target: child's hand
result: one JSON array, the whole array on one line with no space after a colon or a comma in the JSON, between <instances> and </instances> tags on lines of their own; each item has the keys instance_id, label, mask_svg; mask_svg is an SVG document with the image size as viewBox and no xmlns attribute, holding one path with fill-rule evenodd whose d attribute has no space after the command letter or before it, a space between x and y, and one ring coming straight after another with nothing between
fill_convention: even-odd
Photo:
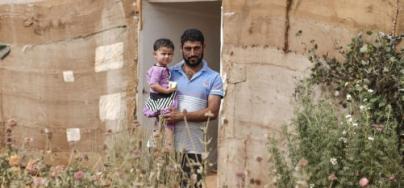
<instances>
[{"instance_id":1,"label":"child's hand","mask_svg":"<svg viewBox=\"0 0 404 188\"><path fill-rule=\"evenodd\" d=\"M176 91L176 88L168 88L168 93L172 93Z\"/></svg>"}]
</instances>

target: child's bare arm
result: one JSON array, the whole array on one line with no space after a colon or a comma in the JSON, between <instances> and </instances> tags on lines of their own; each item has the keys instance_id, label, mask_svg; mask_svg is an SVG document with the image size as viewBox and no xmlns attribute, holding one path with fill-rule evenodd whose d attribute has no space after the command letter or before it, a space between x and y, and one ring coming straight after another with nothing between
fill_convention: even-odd
<instances>
[{"instance_id":1,"label":"child's bare arm","mask_svg":"<svg viewBox=\"0 0 404 188\"><path fill-rule=\"evenodd\" d=\"M152 85L151 83L150 88L159 93L165 94L169 94L175 91L177 89L173 88L165 88L160 85L156 83L153 84Z\"/></svg>"}]
</instances>

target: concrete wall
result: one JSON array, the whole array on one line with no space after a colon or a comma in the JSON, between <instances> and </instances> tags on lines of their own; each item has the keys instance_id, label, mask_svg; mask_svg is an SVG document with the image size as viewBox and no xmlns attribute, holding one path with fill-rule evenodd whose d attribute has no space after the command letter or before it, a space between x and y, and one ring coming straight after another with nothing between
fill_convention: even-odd
<instances>
[{"instance_id":1,"label":"concrete wall","mask_svg":"<svg viewBox=\"0 0 404 188\"><path fill-rule=\"evenodd\" d=\"M79 128L81 138L76 145L76 149L83 152L97 152L102 150L106 130L118 131L133 119L134 99L134 92L136 88L137 38L137 25L138 19L133 1L129 0L116 1L106 0L70 0L66 1L38 0L17 1L7 1L0 3L0 42L7 43L11 46L11 54L0 63L0 122L10 119L15 119L19 125L13 131L15 145L22 145L25 138L34 138L29 149L38 150L49 150L55 152L66 152L70 150L66 135L69 128ZM51 132L52 136L48 141L47 132Z\"/></svg>"},{"instance_id":2,"label":"concrete wall","mask_svg":"<svg viewBox=\"0 0 404 188\"><path fill-rule=\"evenodd\" d=\"M393 0L382 0L368 1L364 0L350 1L331 0L327 1L315 0L306 1L296 0L223 0L223 50L222 57L223 73L226 84L226 94L221 113L219 136L219 176L218 181L219 187L262 187L266 186L272 187L272 178L269 174L272 161L268 164L269 155L267 148L268 136L279 136L281 126L289 121L293 114L293 102L292 95L296 82L306 74L310 65L304 52L310 47L310 41L315 40L318 45L321 53L336 54L334 47L347 44L354 35L361 31L374 30L389 33L393 31L394 26L393 22L399 1ZM404 32L403 11L400 11L398 17L396 32ZM292 3L289 11L287 11L287 1ZM404 11L404 3L400 2L399 8ZM295 35L299 30L303 31L299 37ZM286 26L288 22L290 27L287 31Z\"/></svg>"}]
</instances>

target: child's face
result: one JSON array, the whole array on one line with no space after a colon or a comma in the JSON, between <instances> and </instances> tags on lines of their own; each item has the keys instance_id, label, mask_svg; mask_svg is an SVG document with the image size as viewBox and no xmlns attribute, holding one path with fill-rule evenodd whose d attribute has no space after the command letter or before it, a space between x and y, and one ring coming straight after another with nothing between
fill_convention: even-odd
<instances>
[{"instance_id":1,"label":"child's face","mask_svg":"<svg viewBox=\"0 0 404 188\"><path fill-rule=\"evenodd\" d=\"M154 52L154 56L157 62L161 65L167 65L172 62L173 56L173 49L165 47L160 47L159 49Z\"/></svg>"}]
</instances>

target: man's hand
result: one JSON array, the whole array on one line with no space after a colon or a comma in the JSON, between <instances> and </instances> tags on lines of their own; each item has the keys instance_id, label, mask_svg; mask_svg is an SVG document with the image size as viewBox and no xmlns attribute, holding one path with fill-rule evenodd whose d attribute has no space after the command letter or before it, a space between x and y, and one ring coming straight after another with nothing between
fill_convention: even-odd
<instances>
[{"instance_id":1,"label":"man's hand","mask_svg":"<svg viewBox=\"0 0 404 188\"><path fill-rule=\"evenodd\" d=\"M184 114L183 112L179 112L178 110L174 108L170 108L170 112L163 115L163 116L168 122L169 123L174 123L179 121L183 121L184 119Z\"/></svg>"},{"instance_id":2,"label":"man's hand","mask_svg":"<svg viewBox=\"0 0 404 188\"><path fill-rule=\"evenodd\" d=\"M220 106L221 96L211 95L208 99L208 107L197 111L189 112L185 111L181 112L173 108L171 108L169 113L163 115L164 118L170 123L175 123L180 121L184 121L184 116L186 116L188 122L202 122L207 121L207 119L213 120L217 118Z\"/></svg>"}]
</instances>

